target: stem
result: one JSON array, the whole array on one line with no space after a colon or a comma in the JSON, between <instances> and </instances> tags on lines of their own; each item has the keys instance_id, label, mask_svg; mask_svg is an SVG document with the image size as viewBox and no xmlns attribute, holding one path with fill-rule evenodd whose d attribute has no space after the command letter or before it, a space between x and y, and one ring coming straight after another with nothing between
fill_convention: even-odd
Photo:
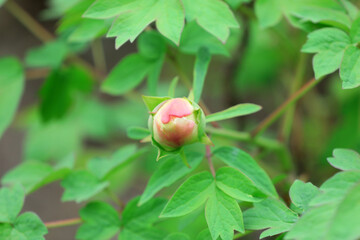
<instances>
[{"instance_id":1,"label":"stem","mask_svg":"<svg viewBox=\"0 0 360 240\"><path fill-rule=\"evenodd\" d=\"M91 46L93 57L94 64L96 68L97 69L103 73L105 73L107 68L106 63L106 59L103 46L102 44L102 40L99 38L97 39L96 39L92 42Z\"/></svg>"},{"instance_id":2,"label":"stem","mask_svg":"<svg viewBox=\"0 0 360 240\"><path fill-rule=\"evenodd\" d=\"M258 146L261 147L273 150L276 150L281 148L284 146L279 141L259 136L258 138L254 139L252 138L250 133L224 129L225 128L219 129L221 128L206 127L206 132L211 134L214 136L224 137L228 139L240 141L242 142L253 143Z\"/></svg>"},{"instance_id":3,"label":"stem","mask_svg":"<svg viewBox=\"0 0 360 240\"><path fill-rule=\"evenodd\" d=\"M116 204L121 208L119 209L123 209L124 205L122 201L120 201L120 200L114 192L108 187L107 186L106 190L108 194L115 204Z\"/></svg>"},{"instance_id":4,"label":"stem","mask_svg":"<svg viewBox=\"0 0 360 240\"><path fill-rule=\"evenodd\" d=\"M288 142L291 132L294 117L295 113L296 105L295 103L293 106L289 107L284 116L283 121L281 132L280 131L279 139L283 140L286 142ZM290 88L290 96L296 92L300 87L303 81L305 73L305 69L306 65L307 55L306 55L302 53L301 52L299 62L296 71L296 75L291 87Z\"/></svg>"},{"instance_id":5,"label":"stem","mask_svg":"<svg viewBox=\"0 0 360 240\"><path fill-rule=\"evenodd\" d=\"M255 138L264 131L273 123L291 106L303 96L310 90L320 82L324 78L321 78L317 80L314 78L308 82L292 95L282 104L266 118L253 130L251 134L253 138Z\"/></svg>"},{"instance_id":6,"label":"stem","mask_svg":"<svg viewBox=\"0 0 360 240\"><path fill-rule=\"evenodd\" d=\"M4 5L6 9L36 37L43 42L47 42L55 40L55 36L46 29L40 24L29 14L19 5L13 0L9 0ZM106 77L97 70L92 67L89 63L79 57L75 55L70 55L69 58L72 61L77 63L85 68L89 71L95 76L99 79L103 79Z\"/></svg>"},{"instance_id":7,"label":"stem","mask_svg":"<svg viewBox=\"0 0 360 240\"><path fill-rule=\"evenodd\" d=\"M45 68L38 68L36 69L30 69L26 71L26 79L29 80L43 79L43 78L47 77L50 71L49 69Z\"/></svg>"},{"instance_id":8,"label":"stem","mask_svg":"<svg viewBox=\"0 0 360 240\"><path fill-rule=\"evenodd\" d=\"M209 167L212 174L215 179L215 177L216 175L214 166L212 160L212 155L211 151L210 146L206 145L206 159L207 157Z\"/></svg>"},{"instance_id":9,"label":"stem","mask_svg":"<svg viewBox=\"0 0 360 240\"><path fill-rule=\"evenodd\" d=\"M46 42L51 41L55 39L54 35L52 34L48 31L42 26L29 14L20 7L15 1L11 0L6 2L4 6L8 11L10 13L20 22L31 32L39 39L44 42Z\"/></svg>"},{"instance_id":10,"label":"stem","mask_svg":"<svg viewBox=\"0 0 360 240\"><path fill-rule=\"evenodd\" d=\"M183 70L176 56L173 52L169 51L168 52L167 57L172 64L176 70L180 78L180 79L186 87L190 90L192 89L192 84L190 79L187 75ZM200 99L199 101L199 105L203 110L206 116L207 115L211 114L211 113L205 103ZM216 122L211 122L211 124L215 127L220 127L218 123Z\"/></svg>"},{"instance_id":11,"label":"stem","mask_svg":"<svg viewBox=\"0 0 360 240\"><path fill-rule=\"evenodd\" d=\"M288 149L279 141L260 136L254 139L249 133L231 130L215 128L211 127L207 127L206 132L211 134L214 136L224 137L228 139L249 143L251 143L255 145L275 152L281 162L284 171L291 171L294 167L292 159Z\"/></svg>"},{"instance_id":12,"label":"stem","mask_svg":"<svg viewBox=\"0 0 360 240\"><path fill-rule=\"evenodd\" d=\"M74 219L58 220L59 221L46 222L44 223L47 228L54 228L70 226L75 225L82 223L82 220L79 218L72 218Z\"/></svg>"}]
</instances>

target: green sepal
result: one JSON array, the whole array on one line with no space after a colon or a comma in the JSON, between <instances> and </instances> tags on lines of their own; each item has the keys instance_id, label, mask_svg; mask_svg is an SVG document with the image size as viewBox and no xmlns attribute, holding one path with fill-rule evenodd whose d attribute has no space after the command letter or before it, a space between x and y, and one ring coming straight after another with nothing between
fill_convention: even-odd
<instances>
[{"instance_id":1,"label":"green sepal","mask_svg":"<svg viewBox=\"0 0 360 240\"><path fill-rule=\"evenodd\" d=\"M149 135L148 136L140 140L141 143L151 142L152 141L152 137L153 136Z\"/></svg>"},{"instance_id":2,"label":"green sepal","mask_svg":"<svg viewBox=\"0 0 360 240\"><path fill-rule=\"evenodd\" d=\"M156 161L158 161L163 158L167 156L173 154L171 153L163 150L159 148L158 149L158 153Z\"/></svg>"},{"instance_id":3,"label":"green sepal","mask_svg":"<svg viewBox=\"0 0 360 240\"><path fill-rule=\"evenodd\" d=\"M192 102L194 102L194 93L192 89L191 89L187 98L189 100Z\"/></svg>"},{"instance_id":4,"label":"green sepal","mask_svg":"<svg viewBox=\"0 0 360 240\"><path fill-rule=\"evenodd\" d=\"M206 145L214 146L214 145L210 138L205 134L201 137L200 138L200 142Z\"/></svg>"},{"instance_id":5,"label":"green sepal","mask_svg":"<svg viewBox=\"0 0 360 240\"><path fill-rule=\"evenodd\" d=\"M185 165L189 168L191 168L191 167L188 162L184 151L182 148L179 153L182 160Z\"/></svg>"},{"instance_id":6,"label":"green sepal","mask_svg":"<svg viewBox=\"0 0 360 240\"><path fill-rule=\"evenodd\" d=\"M149 96L145 96L143 95L142 97L144 102L146 106L150 112L154 112L153 111L158 105L167 100L172 99L169 97L159 97Z\"/></svg>"}]
</instances>

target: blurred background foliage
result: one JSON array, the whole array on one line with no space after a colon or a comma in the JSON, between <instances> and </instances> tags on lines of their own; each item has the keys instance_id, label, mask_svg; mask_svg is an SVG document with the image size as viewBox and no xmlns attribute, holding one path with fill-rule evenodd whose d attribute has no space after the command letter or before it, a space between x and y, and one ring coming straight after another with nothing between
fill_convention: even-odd
<instances>
[{"instance_id":1,"label":"blurred background foliage","mask_svg":"<svg viewBox=\"0 0 360 240\"><path fill-rule=\"evenodd\" d=\"M146 127L148 115L140 95L166 95L171 81L176 75L191 80L196 51L205 43L213 55L207 76L202 98L212 113L242 102L249 102L261 105L264 110L251 116L220 122L224 128L245 132L253 130L257 124L275 109L314 75L311 63L311 56L300 52L301 47L305 43L307 32L292 27L285 18L273 27L264 29L255 18L252 1L227 1L233 8L240 25L240 29L231 29L231 35L225 45L201 28L194 22L188 23L183 32L179 47L152 30L152 25L133 43L128 42L116 51L113 38L107 40L104 36L114 19L92 19L82 18L83 13L92 4L92 0L36 0L30 1L18 1L0 9L0 56L17 55L26 67L26 79L24 92L18 112L11 128L5 132L0 141L0 176L4 174L22 161L36 161L56 165L71 154L76 156L75 167L80 169L87 165L88 161L97 157L108 157L123 145L135 143L142 152L139 157L109 177L111 187L118 195L127 200L142 193L147 180L157 166L155 149L147 144L141 144L127 137L127 128L134 126ZM335 172L326 161L334 148L348 148L360 151L360 88L343 91L338 74L332 74L308 93L262 135L285 145L288 150L271 149L248 142L227 139L213 134L212 138L216 146L232 144L239 146L253 155L271 176L282 196L287 195L291 183L297 178L319 184ZM136 89L128 91L119 97L106 93L106 86L99 87L111 70L117 67L121 60L123 69L129 70L120 77L130 77L139 79ZM178 225L191 235L206 225L204 217L200 210L184 218L174 219L158 223L160 228L169 229ZM176 96L186 96L188 92L186 80L176 86ZM38 208L40 216L46 220L52 220L35 204L26 206L30 209ZM169 196L177 186L162 191L161 195ZM17 16L27 14L38 22L33 23L28 19ZM36 199L47 199L46 192L40 192ZM48 239L65 239L56 235L56 230ZM160 37L155 48L150 42ZM195 145L191 148L203 151L203 147ZM35 35L29 31L29 25L35 29ZM129 54L133 54L134 60L129 59ZM201 169L208 169L204 162ZM77 208L69 204L68 209ZM359 1L352 1L359 7ZM145 73L140 70L149 67ZM105 198L101 194L95 198ZM141 82L146 76L147 82ZM53 211L62 211L60 207ZM58 215L54 213L50 217Z\"/></svg>"}]
</instances>

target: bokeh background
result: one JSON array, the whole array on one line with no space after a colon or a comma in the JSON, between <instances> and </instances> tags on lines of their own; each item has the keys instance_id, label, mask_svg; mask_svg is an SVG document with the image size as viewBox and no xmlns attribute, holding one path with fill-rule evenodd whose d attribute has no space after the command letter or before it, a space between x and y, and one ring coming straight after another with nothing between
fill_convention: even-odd
<instances>
[{"instance_id":1,"label":"bokeh background","mask_svg":"<svg viewBox=\"0 0 360 240\"><path fill-rule=\"evenodd\" d=\"M146 83L142 84L136 91L123 97L111 97L98 91L101 77L95 81L95 85L91 93L76 96L65 116L46 122L40 121L39 114L40 93L47 75L47 70L28 68L26 84L16 119L0 140L0 177L23 161L34 159L44 161L60 159L70 152L75 152L80 164L93 156L102 155L108 156L120 146L136 142L127 138L126 129L131 126L146 126L147 112L141 101L140 94L147 94ZM302 85L313 78L313 73L310 55L299 52L306 39L306 33L293 28L284 20L276 27L266 30L261 29L254 18L245 11L240 12L238 16L242 29L233 31L225 48L230 52L230 57L218 56L213 58L209 69L203 94L203 100L212 112L227 108L237 103L246 102L256 103L263 107L262 112L246 117L224 122L221 126L242 131L251 131L261 121ZM278 190L285 198L291 182L296 178L319 185L335 171L326 161L334 148L349 148L360 151L360 89L341 90L341 82L336 72L324 80L314 89L305 95L285 116L293 119L291 125L284 125L284 118L279 119L263 135L281 141L288 147L293 168L289 170L283 170L279 153L256 148L249 143L230 142L245 149L258 159L262 165L276 181ZM82 205L71 202L61 202L62 189L58 183L53 183L28 196L23 211L35 211L44 222L76 217ZM44 44L2 6L0 10L0 57L13 55L25 60L29 50ZM131 164L114 176L112 184L117 193L125 202L142 192L151 173L156 168L155 157L156 152L149 147L149 154ZM116 51L114 45L114 39L99 38L95 43L82 46L76 55L90 65L98 67L99 76L105 76L124 56L137 51L135 43L127 43ZM49 10L49 2L41 0L18 0L17 3L49 32L55 36L60 19L54 18L46 18L44 11ZM170 81L177 73L175 67L166 62L161 75L159 89L160 94L166 94ZM51 229L45 239L56 240L73 239L77 227L66 228ZM192 76L194 57L181 53L178 58L186 75ZM187 95L187 90L182 84L176 89L178 96ZM214 137L214 142L219 145L228 144L228 140ZM257 234L249 236L249 240L256 238ZM98 51L99 45L103 51Z\"/></svg>"}]
</instances>

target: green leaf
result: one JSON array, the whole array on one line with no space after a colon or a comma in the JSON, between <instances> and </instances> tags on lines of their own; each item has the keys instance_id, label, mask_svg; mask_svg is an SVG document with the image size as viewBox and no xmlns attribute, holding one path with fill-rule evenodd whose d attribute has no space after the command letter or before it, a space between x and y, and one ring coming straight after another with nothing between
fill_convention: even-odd
<instances>
[{"instance_id":1,"label":"green leaf","mask_svg":"<svg viewBox=\"0 0 360 240\"><path fill-rule=\"evenodd\" d=\"M166 43L163 37L155 31L148 31L141 34L137 42L138 49L140 54L145 57L151 59L158 59L162 57L165 54L166 50Z\"/></svg>"},{"instance_id":2,"label":"green leaf","mask_svg":"<svg viewBox=\"0 0 360 240\"><path fill-rule=\"evenodd\" d=\"M250 0L225 0L233 9L237 9L240 5L244 3L248 3L252 1Z\"/></svg>"},{"instance_id":3,"label":"green leaf","mask_svg":"<svg viewBox=\"0 0 360 240\"><path fill-rule=\"evenodd\" d=\"M360 221L360 184L358 184L350 190L345 196L341 203L340 203L328 229L328 235L327 239L331 240L342 239L344 240L359 239L360 235L360 227L359 229Z\"/></svg>"},{"instance_id":4,"label":"green leaf","mask_svg":"<svg viewBox=\"0 0 360 240\"><path fill-rule=\"evenodd\" d=\"M52 42L46 43L46 44L40 47L29 50L26 56L25 61L27 66L32 67L45 67L56 68L60 66L67 55L69 51L69 50L65 42L61 41L54 41Z\"/></svg>"},{"instance_id":5,"label":"green leaf","mask_svg":"<svg viewBox=\"0 0 360 240\"><path fill-rule=\"evenodd\" d=\"M202 231L197 235L196 240L208 240L212 239L211 233L210 232L208 228Z\"/></svg>"},{"instance_id":6,"label":"green leaf","mask_svg":"<svg viewBox=\"0 0 360 240\"><path fill-rule=\"evenodd\" d=\"M127 161L133 157L136 152L137 148L136 145L127 145L122 147L113 154L110 159L98 158L94 158L89 161L87 165L87 168L99 179L103 179L107 177L110 173L114 171L119 167L124 164L128 162Z\"/></svg>"},{"instance_id":7,"label":"green leaf","mask_svg":"<svg viewBox=\"0 0 360 240\"><path fill-rule=\"evenodd\" d=\"M139 127L130 127L128 128L127 129L127 135L130 139L139 140L140 140L150 135L151 134L149 130L150 129Z\"/></svg>"},{"instance_id":8,"label":"green leaf","mask_svg":"<svg viewBox=\"0 0 360 240\"><path fill-rule=\"evenodd\" d=\"M166 203L165 199L158 198L152 199L139 207L139 196L130 201L126 206L122 214L122 224L126 229L130 226L145 228L149 227L155 222L159 219L159 216Z\"/></svg>"},{"instance_id":9,"label":"green leaf","mask_svg":"<svg viewBox=\"0 0 360 240\"><path fill-rule=\"evenodd\" d=\"M193 86L194 96L194 100L195 102L199 102L203 88L208 68L211 58L211 57L210 53L208 49L203 47L204 48L200 48L197 54L194 70L194 79Z\"/></svg>"},{"instance_id":10,"label":"green leaf","mask_svg":"<svg viewBox=\"0 0 360 240\"><path fill-rule=\"evenodd\" d=\"M120 220L118 212L110 205L104 202L91 202L81 209L79 214L84 223L80 226L76 234L76 239L87 240L91 240L95 239L100 240L106 240L112 238L120 229Z\"/></svg>"},{"instance_id":11,"label":"green leaf","mask_svg":"<svg viewBox=\"0 0 360 240\"><path fill-rule=\"evenodd\" d=\"M228 56L230 55L225 45L218 39L206 31L197 24L196 21L192 21L187 23L182 34L180 45L180 50L185 53L190 54L197 54L200 49L204 47L208 49L211 55L221 55Z\"/></svg>"},{"instance_id":12,"label":"green leaf","mask_svg":"<svg viewBox=\"0 0 360 240\"><path fill-rule=\"evenodd\" d=\"M149 93L151 95L157 95L157 89L158 83L165 58L166 48L166 43L164 38L158 33L154 31L148 31L141 34L138 40L138 44L139 54L148 59L154 62L148 74L148 80L147 78Z\"/></svg>"},{"instance_id":13,"label":"green leaf","mask_svg":"<svg viewBox=\"0 0 360 240\"><path fill-rule=\"evenodd\" d=\"M352 150L348 149L335 149L333 152L333 157L327 159L330 164L334 167L344 171L349 170L360 170L360 155L356 152Z\"/></svg>"},{"instance_id":14,"label":"green leaf","mask_svg":"<svg viewBox=\"0 0 360 240\"><path fill-rule=\"evenodd\" d=\"M333 215L336 210L335 204L326 204L312 209L304 214L297 222L290 231L286 234L285 239L309 240L325 239L325 235L329 228L328 223L329 225L329 220Z\"/></svg>"},{"instance_id":15,"label":"green leaf","mask_svg":"<svg viewBox=\"0 0 360 240\"><path fill-rule=\"evenodd\" d=\"M131 226L125 228L121 231L119 236L119 240L155 240L164 239L166 235L165 233L158 229L153 227L143 228L142 228L138 226L131 225Z\"/></svg>"},{"instance_id":16,"label":"green leaf","mask_svg":"<svg viewBox=\"0 0 360 240\"><path fill-rule=\"evenodd\" d=\"M253 208L249 209L244 212L244 217L245 229L256 230L264 229L269 228L260 235L260 239L266 237L275 235L289 230L297 220L298 218L297 214L291 210L284 204L278 200L269 198L261 202L255 203Z\"/></svg>"},{"instance_id":17,"label":"green leaf","mask_svg":"<svg viewBox=\"0 0 360 240\"><path fill-rule=\"evenodd\" d=\"M6 0L0 0L0 7L4 4Z\"/></svg>"},{"instance_id":18,"label":"green leaf","mask_svg":"<svg viewBox=\"0 0 360 240\"><path fill-rule=\"evenodd\" d=\"M10 239L12 228L11 224L5 223L0 223L0 239L4 239L6 240Z\"/></svg>"},{"instance_id":19,"label":"green leaf","mask_svg":"<svg viewBox=\"0 0 360 240\"><path fill-rule=\"evenodd\" d=\"M1 71L0 80L0 139L6 129L10 124L15 114L23 91L24 85L24 73L20 62L16 58L9 57L5 58L0 58L0 73Z\"/></svg>"},{"instance_id":20,"label":"green leaf","mask_svg":"<svg viewBox=\"0 0 360 240\"><path fill-rule=\"evenodd\" d=\"M40 119L37 119L36 125L31 128L26 137L25 142L25 159L35 159L40 161L44 161L55 160L65 157L79 148L81 143L80 132L78 125L76 125L71 121L66 120L54 121L45 124L40 121Z\"/></svg>"},{"instance_id":21,"label":"green leaf","mask_svg":"<svg viewBox=\"0 0 360 240\"><path fill-rule=\"evenodd\" d=\"M317 53L313 60L313 65L316 79L331 73L337 70L340 66L346 48L351 42L349 36L344 32L338 29L334 28L323 28L313 32L308 35L308 39L306 43L301 50L304 52L313 53Z\"/></svg>"},{"instance_id":22,"label":"green leaf","mask_svg":"<svg viewBox=\"0 0 360 240\"><path fill-rule=\"evenodd\" d=\"M360 49L354 46L349 46L345 51L341 65L340 70L340 76L343 82L342 85L343 89L348 89L355 88L359 86L360 86Z\"/></svg>"},{"instance_id":23,"label":"green leaf","mask_svg":"<svg viewBox=\"0 0 360 240\"><path fill-rule=\"evenodd\" d=\"M149 112L153 112L156 107L163 102L172 98L168 97L160 97L146 96L142 96L144 102L146 106L149 111Z\"/></svg>"},{"instance_id":24,"label":"green leaf","mask_svg":"<svg viewBox=\"0 0 360 240\"><path fill-rule=\"evenodd\" d=\"M352 24L350 32L350 36L352 40L352 43L359 43L360 41L360 16L354 20Z\"/></svg>"},{"instance_id":25,"label":"green leaf","mask_svg":"<svg viewBox=\"0 0 360 240\"><path fill-rule=\"evenodd\" d=\"M40 91L40 100L41 98L40 109L41 117L45 122L50 120L62 118L68 111L75 101L77 93L78 94L91 92L93 85L93 79L86 69L76 66L72 66L64 69L53 70L47 78Z\"/></svg>"},{"instance_id":26,"label":"green leaf","mask_svg":"<svg viewBox=\"0 0 360 240\"><path fill-rule=\"evenodd\" d=\"M48 233L47 229L44 224L39 217L35 214L30 212L26 212L18 217L15 222L13 226L13 231L12 229L11 235L9 239L34 240L45 240L44 235Z\"/></svg>"},{"instance_id":27,"label":"green leaf","mask_svg":"<svg viewBox=\"0 0 360 240\"><path fill-rule=\"evenodd\" d=\"M312 199L310 203L311 206L316 206L335 202L339 202L346 193L347 192L360 181L360 171L348 171L346 172L341 172L336 174L323 183L320 188L321 193Z\"/></svg>"},{"instance_id":28,"label":"green leaf","mask_svg":"<svg viewBox=\"0 0 360 240\"><path fill-rule=\"evenodd\" d=\"M162 212L160 217L176 217L185 215L193 211L202 205L206 200L211 192L213 186L214 180L212 176L209 172L203 172L195 175L189 178L180 186L172 197L167 204Z\"/></svg>"},{"instance_id":29,"label":"green leaf","mask_svg":"<svg viewBox=\"0 0 360 240\"><path fill-rule=\"evenodd\" d=\"M253 182L246 176L236 169L229 167L224 167L216 170L216 183L217 187L230 196L236 199L243 201L254 202L261 201L266 195L262 194L257 188Z\"/></svg>"},{"instance_id":30,"label":"green leaf","mask_svg":"<svg viewBox=\"0 0 360 240\"><path fill-rule=\"evenodd\" d=\"M159 167L153 174L150 179L140 199L139 204L140 206L146 202L150 199L159 191L163 188L171 185L178 180L194 170L195 170L202 160L204 156L198 153L187 153L186 156L187 159L191 168L188 168L182 161L181 157L178 155L172 155L162 160L163 162Z\"/></svg>"},{"instance_id":31,"label":"green leaf","mask_svg":"<svg viewBox=\"0 0 360 240\"><path fill-rule=\"evenodd\" d=\"M99 0L92 5L85 13L84 16L90 18L110 18L118 16L108 34L111 37L117 37L117 47L119 47L128 40L134 41L139 34L150 24L155 21L157 28L161 34L177 44L179 43L180 37L184 24L184 18L185 16L182 4L180 0L137 0L133 1L125 0L120 1L108 0Z\"/></svg>"},{"instance_id":32,"label":"green leaf","mask_svg":"<svg viewBox=\"0 0 360 240\"><path fill-rule=\"evenodd\" d=\"M241 232L245 232L243 220L242 213L238 204L234 199L225 194L219 189L215 189L207 202L205 212L206 219L212 238L212 239L216 239L220 236L222 240L232 240L234 235L234 230Z\"/></svg>"},{"instance_id":33,"label":"green leaf","mask_svg":"<svg viewBox=\"0 0 360 240\"><path fill-rule=\"evenodd\" d=\"M214 151L214 155L221 159L225 163L231 167L235 168L239 170L246 176L252 180L257 188L261 190L262 192L274 197L278 196L270 178L266 173L256 162L250 155L243 151L237 148L228 146L226 147L220 147Z\"/></svg>"},{"instance_id":34,"label":"green leaf","mask_svg":"<svg viewBox=\"0 0 360 240\"><path fill-rule=\"evenodd\" d=\"M17 216L20 212L23 206L25 195L24 191L21 185L17 184L10 188L1 188L0 191L0 222L7 223L14 223Z\"/></svg>"},{"instance_id":35,"label":"green leaf","mask_svg":"<svg viewBox=\"0 0 360 240\"><path fill-rule=\"evenodd\" d=\"M185 24L184 21L185 15L183 7L182 2L178 0L160 0L158 4L162 4L158 8L158 17L156 21L156 26L159 32L166 37L176 44L179 45L181 34Z\"/></svg>"},{"instance_id":36,"label":"green leaf","mask_svg":"<svg viewBox=\"0 0 360 240\"><path fill-rule=\"evenodd\" d=\"M260 26L263 28L271 27L274 26L279 23L282 17L282 10L283 12L282 5L282 0L256 0L255 3L255 12L257 17L259 21Z\"/></svg>"},{"instance_id":37,"label":"green leaf","mask_svg":"<svg viewBox=\"0 0 360 240\"><path fill-rule=\"evenodd\" d=\"M119 64L114 67L110 73L101 86L102 91L112 95L121 95L133 89L138 86L148 73L151 66L151 62L142 56L138 54L132 54L125 57Z\"/></svg>"},{"instance_id":38,"label":"green leaf","mask_svg":"<svg viewBox=\"0 0 360 240\"><path fill-rule=\"evenodd\" d=\"M254 113L260 110L261 110L261 106L254 104L246 103L244 104L239 104L231 107L225 110L215 113L206 116L206 122L211 122L224 120L229 119L236 117L247 115Z\"/></svg>"},{"instance_id":39,"label":"green leaf","mask_svg":"<svg viewBox=\"0 0 360 240\"><path fill-rule=\"evenodd\" d=\"M238 28L239 24L227 4L222 1L218 0L209 0L205 1L201 0L182 0L185 8L186 16L187 21L191 21L195 20L200 26L223 42L224 43L226 42L230 34L230 28Z\"/></svg>"},{"instance_id":40,"label":"green leaf","mask_svg":"<svg viewBox=\"0 0 360 240\"><path fill-rule=\"evenodd\" d=\"M345 30L349 30L351 25L351 20L343 7L338 1L330 0L294 0L287 5L291 14L301 19L302 22L309 21L316 24L319 23L337 27Z\"/></svg>"},{"instance_id":41,"label":"green leaf","mask_svg":"<svg viewBox=\"0 0 360 240\"><path fill-rule=\"evenodd\" d=\"M301 209L301 213L307 210L310 202L319 192L318 188L311 183L305 183L299 180L295 180L290 189L289 193L291 200L295 206Z\"/></svg>"},{"instance_id":42,"label":"green leaf","mask_svg":"<svg viewBox=\"0 0 360 240\"><path fill-rule=\"evenodd\" d=\"M344 31L334 28L323 28L318 30L317 30L310 33L307 37L308 38L306 43L305 44L302 48L302 52L311 53L326 51L333 49L333 51L338 50L344 50L351 42L349 37Z\"/></svg>"},{"instance_id":43,"label":"green leaf","mask_svg":"<svg viewBox=\"0 0 360 240\"><path fill-rule=\"evenodd\" d=\"M63 168L56 170L50 166L44 163L38 162L33 162L29 161L21 164L16 167L8 172L4 175L1 181L4 184L11 184L18 183L24 186L26 193L30 193L43 186L51 182L61 179L67 175L71 171L67 168Z\"/></svg>"},{"instance_id":44,"label":"green leaf","mask_svg":"<svg viewBox=\"0 0 360 240\"><path fill-rule=\"evenodd\" d=\"M69 42L80 43L89 42L105 34L109 27L110 27L111 23L110 21L97 20L91 19L83 19L83 17L81 22L77 25L75 30L70 34L69 39L68 37Z\"/></svg>"},{"instance_id":45,"label":"green leaf","mask_svg":"<svg viewBox=\"0 0 360 240\"><path fill-rule=\"evenodd\" d=\"M187 234L181 233L172 233L168 235L164 240L190 240L190 238Z\"/></svg>"},{"instance_id":46,"label":"green leaf","mask_svg":"<svg viewBox=\"0 0 360 240\"><path fill-rule=\"evenodd\" d=\"M102 191L106 187L107 187L109 183L98 180L96 176L85 170L78 170L73 172L66 176L66 178L62 180L61 185L65 190L62 197L62 201L75 201L78 203L87 200L96 194Z\"/></svg>"}]
</instances>

